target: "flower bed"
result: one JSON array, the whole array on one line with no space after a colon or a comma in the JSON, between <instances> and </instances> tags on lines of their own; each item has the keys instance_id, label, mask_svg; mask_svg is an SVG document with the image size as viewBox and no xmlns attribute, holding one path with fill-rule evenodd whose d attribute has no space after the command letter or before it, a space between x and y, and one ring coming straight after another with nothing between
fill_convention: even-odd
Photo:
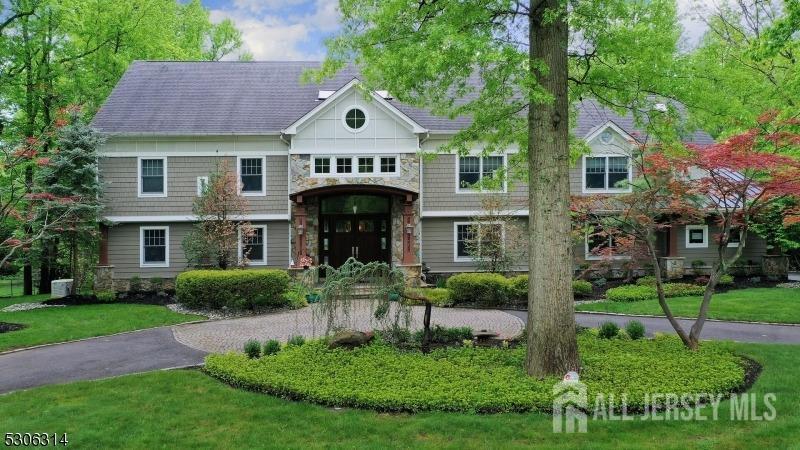
<instances>
[{"instance_id":1,"label":"flower bed","mask_svg":"<svg viewBox=\"0 0 800 450\"><path fill-rule=\"evenodd\" d=\"M205 372L236 387L333 406L342 406L391 411L413 411L431 410L481 412L549 411L552 406L552 389L558 378L539 380L525 375L523 368L525 346L513 348L489 348L467 347L438 349L429 354L399 350L380 341L351 351L339 349L330 350L323 341L313 341L301 346L290 346L273 355L252 359L240 353L212 354L206 358ZM600 393L620 398L626 394L629 407L641 406L647 393L727 393L740 389L745 383L746 372L743 359L731 352L726 344L708 342L697 352L686 351L677 338L663 336L652 340L599 339L590 333L580 333L579 340L582 362L581 381L587 384L589 399Z\"/></svg>"}]
</instances>

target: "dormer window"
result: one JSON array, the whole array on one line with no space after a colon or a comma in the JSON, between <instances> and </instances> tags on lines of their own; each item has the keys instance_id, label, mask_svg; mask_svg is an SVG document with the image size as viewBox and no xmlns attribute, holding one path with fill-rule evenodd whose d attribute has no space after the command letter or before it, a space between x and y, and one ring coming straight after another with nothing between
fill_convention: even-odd
<instances>
[{"instance_id":1,"label":"dormer window","mask_svg":"<svg viewBox=\"0 0 800 450\"><path fill-rule=\"evenodd\" d=\"M630 164L630 158L626 156L616 155L593 155L589 156L585 156L583 162L583 189L584 193L591 193L630 192L631 173Z\"/></svg>"},{"instance_id":2,"label":"dormer window","mask_svg":"<svg viewBox=\"0 0 800 450\"><path fill-rule=\"evenodd\" d=\"M366 112L362 109L357 107L353 107L346 111L344 118L344 123L346 127L352 131L359 131L365 127L367 121L367 117Z\"/></svg>"}]
</instances>

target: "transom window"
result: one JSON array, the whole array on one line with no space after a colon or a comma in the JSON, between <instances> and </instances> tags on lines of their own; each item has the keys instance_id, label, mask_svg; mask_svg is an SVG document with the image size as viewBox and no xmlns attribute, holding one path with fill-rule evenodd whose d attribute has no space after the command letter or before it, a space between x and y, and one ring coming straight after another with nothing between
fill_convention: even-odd
<instances>
[{"instance_id":1,"label":"transom window","mask_svg":"<svg viewBox=\"0 0 800 450\"><path fill-rule=\"evenodd\" d=\"M372 176L376 175L391 176L397 175L398 164L396 155L386 156L363 155L353 156L314 156L312 166L312 175L321 176Z\"/></svg>"},{"instance_id":2,"label":"transom window","mask_svg":"<svg viewBox=\"0 0 800 450\"><path fill-rule=\"evenodd\" d=\"M139 187L139 196L166 196L166 158L141 158L139 161L139 170L140 174Z\"/></svg>"},{"instance_id":3,"label":"transom window","mask_svg":"<svg viewBox=\"0 0 800 450\"><path fill-rule=\"evenodd\" d=\"M169 251L168 247L169 241L169 231L168 227L142 227L140 230L140 266L144 267L148 266L159 267L168 267L169 263Z\"/></svg>"},{"instance_id":4,"label":"transom window","mask_svg":"<svg viewBox=\"0 0 800 450\"><path fill-rule=\"evenodd\" d=\"M361 109L355 107L348 110L345 114L344 118L345 124L349 129L354 130L360 130L365 126L366 122L366 113Z\"/></svg>"},{"instance_id":5,"label":"transom window","mask_svg":"<svg viewBox=\"0 0 800 450\"><path fill-rule=\"evenodd\" d=\"M586 156L584 159L584 191L627 191L631 188L628 184L630 179L630 161L628 157L624 156Z\"/></svg>"},{"instance_id":6,"label":"transom window","mask_svg":"<svg viewBox=\"0 0 800 450\"><path fill-rule=\"evenodd\" d=\"M454 259L457 261L467 261L481 254L482 248L488 245L497 246L503 246L503 228L501 223L482 223L475 222L471 223L455 223L455 252Z\"/></svg>"},{"instance_id":7,"label":"transom window","mask_svg":"<svg viewBox=\"0 0 800 450\"><path fill-rule=\"evenodd\" d=\"M704 225L686 225L686 240L685 244L686 248L704 248L708 247L708 226Z\"/></svg>"},{"instance_id":8,"label":"transom window","mask_svg":"<svg viewBox=\"0 0 800 450\"><path fill-rule=\"evenodd\" d=\"M265 181L264 162L264 158L239 158L239 168L241 188L241 192L245 195L264 194Z\"/></svg>"},{"instance_id":9,"label":"transom window","mask_svg":"<svg viewBox=\"0 0 800 450\"><path fill-rule=\"evenodd\" d=\"M249 236L243 236L241 242L240 259L245 260L245 258L250 265L262 265L266 264L266 226L253 226Z\"/></svg>"},{"instance_id":10,"label":"transom window","mask_svg":"<svg viewBox=\"0 0 800 450\"><path fill-rule=\"evenodd\" d=\"M499 178L501 172L505 167L505 156L491 155L489 156L463 156L458 158L458 182L457 191L500 191L504 190L504 185L503 180Z\"/></svg>"}]
</instances>

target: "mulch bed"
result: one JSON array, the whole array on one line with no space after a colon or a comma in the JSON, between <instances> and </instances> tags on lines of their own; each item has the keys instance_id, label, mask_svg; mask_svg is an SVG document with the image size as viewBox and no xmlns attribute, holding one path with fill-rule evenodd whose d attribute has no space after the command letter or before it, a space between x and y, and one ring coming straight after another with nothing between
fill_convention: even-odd
<instances>
[{"instance_id":1,"label":"mulch bed","mask_svg":"<svg viewBox=\"0 0 800 450\"><path fill-rule=\"evenodd\" d=\"M23 329L27 327L27 325L14 323L0 322L0 333L4 333L8 332L17 331Z\"/></svg>"},{"instance_id":2,"label":"mulch bed","mask_svg":"<svg viewBox=\"0 0 800 450\"><path fill-rule=\"evenodd\" d=\"M144 304L157 305L167 305L175 302L172 294L168 292L157 293L155 292L143 292L139 293L124 293L118 296L114 303ZM65 297L47 300L42 303L52 305L65 305L69 306L97 304L107 304L110 302L103 302L98 300L96 296L92 295L71 295Z\"/></svg>"}]
</instances>

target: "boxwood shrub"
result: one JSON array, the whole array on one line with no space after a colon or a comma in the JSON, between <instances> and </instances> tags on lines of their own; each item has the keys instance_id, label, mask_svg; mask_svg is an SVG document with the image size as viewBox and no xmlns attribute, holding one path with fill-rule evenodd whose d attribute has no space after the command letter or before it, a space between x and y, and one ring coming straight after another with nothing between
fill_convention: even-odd
<instances>
[{"instance_id":1,"label":"boxwood shrub","mask_svg":"<svg viewBox=\"0 0 800 450\"><path fill-rule=\"evenodd\" d=\"M352 350L330 349L322 341L312 341L303 346L290 346L273 355L250 359L242 353L212 354L207 357L204 370L211 375L234 386L294 399L305 400L331 406L366 408L384 411L415 411L430 410L479 412L548 411L552 408L554 378L540 379L526 375L524 369L525 346L506 348L450 347L435 350L428 354L397 349L376 338L371 345ZM704 342L698 351L687 351L676 336L649 340L600 339L587 333L580 333L578 340L582 363L581 379L587 386L589 399L602 392L608 398L626 396L629 408L642 407L646 396L654 392L725 394L741 387L746 376L741 357L734 355L728 343Z\"/></svg>"},{"instance_id":2,"label":"boxwood shrub","mask_svg":"<svg viewBox=\"0 0 800 450\"><path fill-rule=\"evenodd\" d=\"M447 281L447 287L450 292L450 298L455 305L466 303L474 304L480 307L496 307L505 304L508 298L509 288L509 280L501 274L491 273L461 273L450 277Z\"/></svg>"},{"instance_id":3,"label":"boxwood shrub","mask_svg":"<svg viewBox=\"0 0 800 450\"><path fill-rule=\"evenodd\" d=\"M658 298L656 287L647 285L623 285L606 291L606 299L617 302L633 302L654 299ZM663 285L665 297L697 296L703 294L704 290L704 286L698 286L690 284L680 283L666 283Z\"/></svg>"},{"instance_id":4,"label":"boxwood shrub","mask_svg":"<svg viewBox=\"0 0 800 450\"><path fill-rule=\"evenodd\" d=\"M528 275L519 275L509 279L509 298L523 302L528 300ZM589 281L581 280L574 280L572 283L573 292L575 297L579 297L591 295L593 291L593 286Z\"/></svg>"},{"instance_id":5,"label":"boxwood shrub","mask_svg":"<svg viewBox=\"0 0 800 450\"><path fill-rule=\"evenodd\" d=\"M260 269L237 269L235 270L194 270L181 273L176 279L176 297L179 302L190 307L194 307L218 309L224 307L239 309L253 309L259 307L275 307L287 305L286 293L290 279L286 272L282 270Z\"/></svg>"}]
</instances>

